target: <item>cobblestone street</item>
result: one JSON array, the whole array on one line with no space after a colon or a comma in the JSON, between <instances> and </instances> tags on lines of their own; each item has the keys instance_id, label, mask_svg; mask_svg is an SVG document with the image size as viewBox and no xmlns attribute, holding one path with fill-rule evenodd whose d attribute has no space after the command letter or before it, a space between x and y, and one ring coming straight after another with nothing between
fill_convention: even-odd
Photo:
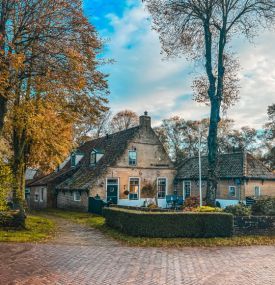
<instances>
[{"instance_id":1,"label":"cobblestone street","mask_svg":"<svg viewBox=\"0 0 275 285\"><path fill-rule=\"evenodd\" d=\"M57 240L47 244L22 244L0 243L0 285L15 284L78 284L105 285L128 284L143 285L166 284L177 285L181 284L208 285L219 284L226 285L233 284L252 285L257 284L262 285L275 284L275 247L269 246L210 248L192 248L172 249L150 248L139 248L125 247L111 240L105 238L100 232L77 225L61 223L61 230Z\"/></svg>"}]
</instances>

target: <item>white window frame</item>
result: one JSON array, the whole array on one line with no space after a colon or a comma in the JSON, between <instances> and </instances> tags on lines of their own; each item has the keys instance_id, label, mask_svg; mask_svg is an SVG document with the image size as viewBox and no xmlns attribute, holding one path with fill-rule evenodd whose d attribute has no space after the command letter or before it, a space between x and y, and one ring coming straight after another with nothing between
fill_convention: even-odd
<instances>
[{"instance_id":1,"label":"white window frame","mask_svg":"<svg viewBox=\"0 0 275 285\"><path fill-rule=\"evenodd\" d=\"M257 185L255 185L254 188L254 193L255 197L260 197L261 195L261 187ZM256 188L260 189L259 190L258 194L259 192L259 195L256 195Z\"/></svg>"},{"instance_id":2,"label":"white window frame","mask_svg":"<svg viewBox=\"0 0 275 285\"><path fill-rule=\"evenodd\" d=\"M94 150L90 152L90 164L91 166L95 166L97 162L97 152ZM92 155L94 155L94 160L92 163Z\"/></svg>"},{"instance_id":3,"label":"white window frame","mask_svg":"<svg viewBox=\"0 0 275 285\"><path fill-rule=\"evenodd\" d=\"M135 200L140 200L140 185L141 187L140 182L140 177L129 177L128 182L128 192L129 190L128 200L132 200L137 201ZM138 191L138 195L137 199L130 199L130 193L131 195L130 188L130 180L133 179L137 179L139 180Z\"/></svg>"},{"instance_id":4,"label":"white window frame","mask_svg":"<svg viewBox=\"0 0 275 285\"><path fill-rule=\"evenodd\" d=\"M192 184L191 180L185 180L187 181L183 181L183 197L184 201L186 198L185 187L185 183L188 183L186 182L190 183L190 196L188 197L191 197L192 193L191 195L192 191Z\"/></svg>"},{"instance_id":5,"label":"white window frame","mask_svg":"<svg viewBox=\"0 0 275 285\"><path fill-rule=\"evenodd\" d=\"M74 191L73 194L73 200L76 202L80 202L81 200L81 195L79 191ZM76 199L76 193L79 193L79 199Z\"/></svg>"},{"instance_id":6,"label":"white window frame","mask_svg":"<svg viewBox=\"0 0 275 285\"><path fill-rule=\"evenodd\" d=\"M236 198L237 196L237 187L234 185L229 185L228 188L228 196L231 198ZM231 195L230 190L231 187L235 189L235 195Z\"/></svg>"},{"instance_id":7,"label":"white window frame","mask_svg":"<svg viewBox=\"0 0 275 285\"><path fill-rule=\"evenodd\" d=\"M165 199L167 194L168 182L168 181L167 177L158 177L157 180L157 195L158 199ZM159 194L158 188L159 184L158 183L160 179L165 179L165 196L163 197L159 197L158 192Z\"/></svg>"},{"instance_id":8,"label":"white window frame","mask_svg":"<svg viewBox=\"0 0 275 285\"><path fill-rule=\"evenodd\" d=\"M131 166L137 166L137 150L131 149L133 150L128 150L128 165ZM130 164L130 152L135 152L136 154L135 164Z\"/></svg>"},{"instance_id":9,"label":"white window frame","mask_svg":"<svg viewBox=\"0 0 275 285\"><path fill-rule=\"evenodd\" d=\"M45 192L44 190L46 189L43 187L41 189L40 187L39 200L41 202L43 202L45 197L44 198ZM43 192L43 196L42 194Z\"/></svg>"}]
</instances>

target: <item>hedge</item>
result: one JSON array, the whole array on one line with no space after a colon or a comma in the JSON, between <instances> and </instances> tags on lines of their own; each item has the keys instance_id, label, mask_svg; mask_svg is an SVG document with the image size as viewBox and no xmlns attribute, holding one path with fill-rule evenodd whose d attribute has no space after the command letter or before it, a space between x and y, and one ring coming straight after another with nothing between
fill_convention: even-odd
<instances>
[{"instance_id":1,"label":"hedge","mask_svg":"<svg viewBox=\"0 0 275 285\"><path fill-rule=\"evenodd\" d=\"M19 211L1 211L0 214L0 227L5 228L24 228L25 226L25 218L26 218L25 214Z\"/></svg>"},{"instance_id":2,"label":"hedge","mask_svg":"<svg viewBox=\"0 0 275 285\"><path fill-rule=\"evenodd\" d=\"M208 237L228 237L233 235L233 215L226 213L212 212L214 213L190 212L146 212L114 208L103 208L103 214L106 220L107 225L129 235L135 236L154 237L195 237L199 238Z\"/></svg>"}]
</instances>

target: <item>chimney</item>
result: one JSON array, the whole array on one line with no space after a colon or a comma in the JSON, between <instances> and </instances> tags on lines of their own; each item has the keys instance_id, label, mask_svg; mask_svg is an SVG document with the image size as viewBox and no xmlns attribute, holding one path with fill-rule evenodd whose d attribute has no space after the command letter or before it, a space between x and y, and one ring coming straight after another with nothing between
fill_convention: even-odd
<instances>
[{"instance_id":1,"label":"chimney","mask_svg":"<svg viewBox=\"0 0 275 285\"><path fill-rule=\"evenodd\" d=\"M148 116L148 112L146 111L145 110L144 115L140 116L139 119L139 124L141 128L145 128L147 129L151 128L151 118L152 117Z\"/></svg>"}]
</instances>

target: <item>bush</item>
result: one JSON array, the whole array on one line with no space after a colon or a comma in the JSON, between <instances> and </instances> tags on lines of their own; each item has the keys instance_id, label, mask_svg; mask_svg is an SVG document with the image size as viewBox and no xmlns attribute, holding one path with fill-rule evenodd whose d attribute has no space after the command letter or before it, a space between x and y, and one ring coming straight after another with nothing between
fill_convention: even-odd
<instances>
[{"instance_id":1,"label":"bush","mask_svg":"<svg viewBox=\"0 0 275 285\"><path fill-rule=\"evenodd\" d=\"M191 196L185 199L183 207L189 209L196 208L200 206L200 198L195 196Z\"/></svg>"},{"instance_id":2,"label":"bush","mask_svg":"<svg viewBox=\"0 0 275 285\"><path fill-rule=\"evenodd\" d=\"M26 218L25 214L20 211L3 211L5 212L0 212L0 227L6 228L24 228L25 226L25 218Z\"/></svg>"},{"instance_id":3,"label":"bush","mask_svg":"<svg viewBox=\"0 0 275 285\"><path fill-rule=\"evenodd\" d=\"M194 212L222 212L222 209L218 208L218 207L202 206L203 207L198 207L191 210Z\"/></svg>"},{"instance_id":4,"label":"bush","mask_svg":"<svg viewBox=\"0 0 275 285\"><path fill-rule=\"evenodd\" d=\"M233 214L235 216L250 216L251 214L251 208L244 205L245 204L240 203L236 205L231 205L226 207L224 210L224 212Z\"/></svg>"},{"instance_id":5,"label":"bush","mask_svg":"<svg viewBox=\"0 0 275 285\"><path fill-rule=\"evenodd\" d=\"M156 237L227 237L232 235L233 229L233 217L231 214L223 213L210 213L178 212L146 212L110 207L112 208L104 208L103 213L105 217L107 225L129 235L135 236Z\"/></svg>"},{"instance_id":6,"label":"bush","mask_svg":"<svg viewBox=\"0 0 275 285\"><path fill-rule=\"evenodd\" d=\"M266 198L262 198L256 201L255 204L252 205L252 211L253 215L259 215L274 216L275 214L275 198L273 197L270 197Z\"/></svg>"}]
</instances>

